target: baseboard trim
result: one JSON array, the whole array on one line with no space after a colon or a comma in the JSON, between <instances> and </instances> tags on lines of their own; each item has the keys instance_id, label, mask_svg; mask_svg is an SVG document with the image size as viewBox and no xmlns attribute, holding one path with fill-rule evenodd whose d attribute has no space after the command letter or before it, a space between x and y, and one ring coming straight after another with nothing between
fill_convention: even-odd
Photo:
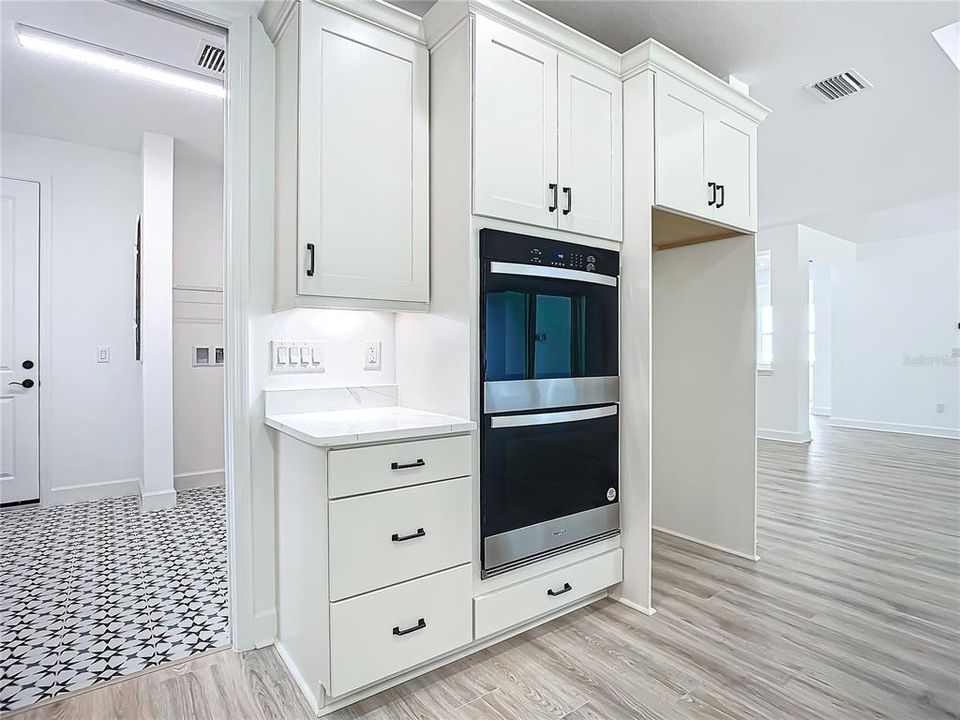
<instances>
[{"instance_id":1,"label":"baseboard trim","mask_svg":"<svg viewBox=\"0 0 960 720\"><path fill-rule=\"evenodd\" d=\"M812 415L829 417L831 414L831 407L817 407L815 406L811 408L810 412Z\"/></svg>"},{"instance_id":2,"label":"baseboard trim","mask_svg":"<svg viewBox=\"0 0 960 720\"><path fill-rule=\"evenodd\" d=\"M667 529L660 526L653 525L652 530L676 537L691 542L719 551L723 552L748 560L755 562L760 560L759 556L755 554L751 554L729 548L725 546L713 543L688 535Z\"/></svg>"},{"instance_id":3,"label":"baseboard trim","mask_svg":"<svg viewBox=\"0 0 960 720\"><path fill-rule=\"evenodd\" d=\"M92 483L58 487L51 488L44 496L43 505L56 505L121 497L139 494L141 478L127 478L100 483Z\"/></svg>"},{"instance_id":4,"label":"baseboard trim","mask_svg":"<svg viewBox=\"0 0 960 720\"><path fill-rule=\"evenodd\" d=\"M141 493L140 498L140 510L142 513L151 512L163 509L171 509L176 507L176 491L173 489Z\"/></svg>"},{"instance_id":5,"label":"baseboard trim","mask_svg":"<svg viewBox=\"0 0 960 720\"><path fill-rule=\"evenodd\" d=\"M275 607L270 609L256 613L253 620L254 630L254 643L256 648L263 648L275 643L277 632L277 613Z\"/></svg>"},{"instance_id":6,"label":"baseboard trim","mask_svg":"<svg viewBox=\"0 0 960 720\"><path fill-rule=\"evenodd\" d=\"M776 430L757 428L757 435L758 439L768 440L798 444L810 443L812 439L809 430L805 433L801 432L782 431Z\"/></svg>"},{"instance_id":7,"label":"baseboard trim","mask_svg":"<svg viewBox=\"0 0 960 720\"><path fill-rule=\"evenodd\" d=\"M216 469L183 473L174 476L174 489L178 491L206 487L221 487L225 486L225 469Z\"/></svg>"},{"instance_id":8,"label":"baseboard trim","mask_svg":"<svg viewBox=\"0 0 960 720\"><path fill-rule=\"evenodd\" d=\"M279 640L274 641L274 647L287 671L298 687L314 714L320 716L321 712L321 708L308 684L289 654L282 642Z\"/></svg>"},{"instance_id":9,"label":"baseboard trim","mask_svg":"<svg viewBox=\"0 0 960 720\"><path fill-rule=\"evenodd\" d=\"M831 417L829 424L833 427L915 435L953 439L960 439L960 428L946 428L942 427L902 424L846 418L837 418Z\"/></svg>"},{"instance_id":10,"label":"baseboard trim","mask_svg":"<svg viewBox=\"0 0 960 720\"><path fill-rule=\"evenodd\" d=\"M616 594L608 593L608 597L617 602L643 614L648 616L652 616L657 613L656 609L651 606L643 606Z\"/></svg>"}]
</instances>

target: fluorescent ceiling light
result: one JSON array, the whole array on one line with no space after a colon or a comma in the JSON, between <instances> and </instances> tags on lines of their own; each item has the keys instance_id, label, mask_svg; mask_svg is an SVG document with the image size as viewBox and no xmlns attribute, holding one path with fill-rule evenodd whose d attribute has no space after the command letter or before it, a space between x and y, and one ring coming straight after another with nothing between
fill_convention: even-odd
<instances>
[{"instance_id":1,"label":"fluorescent ceiling light","mask_svg":"<svg viewBox=\"0 0 960 720\"><path fill-rule=\"evenodd\" d=\"M957 22L943 27L932 32L932 36L960 71L960 22Z\"/></svg>"},{"instance_id":2,"label":"fluorescent ceiling light","mask_svg":"<svg viewBox=\"0 0 960 720\"><path fill-rule=\"evenodd\" d=\"M167 85L219 98L225 98L225 90L222 83L191 72L135 56L115 51L96 45L17 23L16 30L20 44L23 48Z\"/></svg>"}]
</instances>

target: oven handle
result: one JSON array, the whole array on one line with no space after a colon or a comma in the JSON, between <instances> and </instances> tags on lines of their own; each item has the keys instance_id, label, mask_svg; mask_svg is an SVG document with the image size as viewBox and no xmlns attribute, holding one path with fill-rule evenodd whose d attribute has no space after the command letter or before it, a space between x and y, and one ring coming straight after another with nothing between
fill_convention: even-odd
<instances>
[{"instance_id":1,"label":"oven handle","mask_svg":"<svg viewBox=\"0 0 960 720\"><path fill-rule=\"evenodd\" d=\"M491 428L517 427L563 423L602 418L618 414L618 405L609 405L609 406L545 413L493 416L491 420Z\"/></svg>"},{"instance_id":2,"label":"oven handle","mask_svg":"<svg viewBox=\"0 0 960 720\"><path fill-rule=\"evenodd\" d=\"M618 278L595 273L561 268L492 261L490 265L490 272L494 274L504 274L551 278L586 282L616 287L618 283Z\"/></svg>"}]
</instances>

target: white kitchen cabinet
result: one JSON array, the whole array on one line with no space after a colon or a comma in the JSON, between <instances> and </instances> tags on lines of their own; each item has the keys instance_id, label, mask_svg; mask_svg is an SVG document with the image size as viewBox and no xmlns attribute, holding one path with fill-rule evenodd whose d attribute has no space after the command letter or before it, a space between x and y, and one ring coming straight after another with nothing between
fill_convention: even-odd
<instances>
[{"instance_id":1,"label":"white kitchen cabinet","mask_svg":"<svg viewBox=\"0 0 960 720\"><path fill-rule=\"evenodd\" d=\"M659 72L655 81L655 201L658 206L750 232L756 231L756 124L693 86L664 72Z\"/></svg>"},{"instance_id":2,"label":"white kitchen cabinet","mask_svg":"<svg viewBox=\"0 0 960 720\"><path fill-rule=\"evenodd\" d=\"M425 309L429 296L428 175L428 50L419 42L329 7L312 2L297 4L293 15L277 41L277 309L296 306Z\"/></svg>"},{"instance_id":3,"label":"white kitchen cabinet","mask_svg":"<svg viewBox=\"0 0 960 720\"><path fill-rule=\"evenodd\" d=\"M622 119L620 78L484 16L475 17L474 143L474 213L619 241L621 234L622 160L621 151Z\"/></svg>"},{"instance_id":4,"label":"white kitchen cabinet","mask_svg":"<svg viewBox=\"0 0 960 720\"><path fill-rule=\"evenodd\" d=\"M558 177L561 182L558 221L560 229L616 240L621 237L622 211L622 118L621 83L619 79L581 60L562 54L558 57Z\"/></svg>"}]
</instances>

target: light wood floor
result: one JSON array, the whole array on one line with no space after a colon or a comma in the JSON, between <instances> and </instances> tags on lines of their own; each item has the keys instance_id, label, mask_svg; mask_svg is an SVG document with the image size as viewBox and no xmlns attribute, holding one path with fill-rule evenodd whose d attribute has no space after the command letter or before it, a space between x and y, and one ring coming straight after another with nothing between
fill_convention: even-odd
<instances>
[{"instance_id":1,"label":"light wood floor","mask_svg":"<svg viewBox=\"0 0 960 720\"><path fill-rule=\"evenodd\" d=\"M960 442L817 426L812 446L759 443L759 563L754 564L658 534L655 539L655 617L648 618L612 601L604 601L337 713L336 719L493 720L664 718L787 720L862 718L960 718ZM311 716L271 649L237 655L227 650L13 715L19 720L110 720L117 718L301 719Z\"/></svg>"}]
</instances>

